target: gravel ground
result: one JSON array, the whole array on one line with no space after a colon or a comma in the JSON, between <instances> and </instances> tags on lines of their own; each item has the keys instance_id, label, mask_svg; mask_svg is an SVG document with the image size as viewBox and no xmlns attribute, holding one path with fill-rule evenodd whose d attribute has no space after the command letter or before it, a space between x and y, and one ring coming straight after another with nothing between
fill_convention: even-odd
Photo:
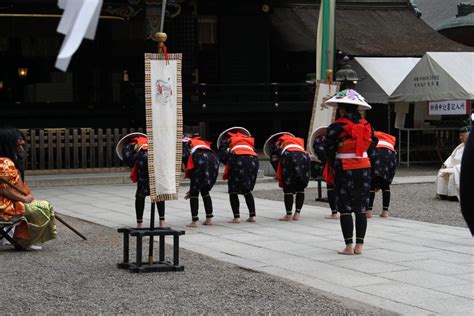
<instances>
[{"instance_id":1,"label":"gravel ground","mask_svg":"<svg viewBox=\"0 0 474 316\"><path fill-rule=\"evenodd\" d=\"M440 200L435 197L435 183L427 183L425 184L403 184L391 186L391 199L390 210L391 216L396 217L433 223L461 227L467 227L460 211L459 203L455 201ZM260 198L283 201L283 194L282 190L262 190L253 192L254 196ZM329 208L328 203L315 201L314 199L317 195L317 189L306 189L305 204L311 205L315 205ZM374 206L374 215L380 214L382 207L382 196L380 192L376 194ZM322 195L326 196L325 188ZM304 206L303 208L303 217L304 215Z\"/></svg>"},{"instance_id":2,"label":"gravel ground","mask_svg":"<svg viewBox=\"0 0 474 316\"><path fill-rule=\"evenodd\" d=\"M45 244L43 250L37 251L20 252L0 249L2 285L0 304L4 313L13 314L155 314L313 314L353 315L357 314L372 315L392 315L393 313L331 294L306 287L289 281L217 261L208 257L181 249L180 253L182 262L186 263L184 272L135 274L116 268L116 264L121 260L122 243L121 236L114 230L71 218L65 217L68 222L88 237L88 241L83 241L62 225L58 224L60 238ZM171 249L167 249L167 254L172 254Z\"/></svg>"}]
</instances>

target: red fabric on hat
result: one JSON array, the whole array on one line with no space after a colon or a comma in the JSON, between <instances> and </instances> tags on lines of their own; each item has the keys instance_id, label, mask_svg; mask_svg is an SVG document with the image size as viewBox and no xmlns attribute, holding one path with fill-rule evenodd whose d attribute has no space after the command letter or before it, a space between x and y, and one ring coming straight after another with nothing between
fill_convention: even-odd
<instances>
[{"instance_id":1,"label":"red fabric on hat","mask_svg":"<svg viewBox=\"0 0 474 316\"><path fill-rule=\"evenodd\" d=\"M374 135L379 141L384 141L389 143L393 146L392 147L382 144L377 144L377 148L386 148L395 152L396 137L393 136L389 134L377 131L376 132L375 130Z\"/></svg>"},{"instance_id":2,"label":"red fabric on hat","mask_svg":"<svg viewBox=\"0 0 474 316\"><path fill-rule=\"evenodd\" d=\"M148 148L148 141L147 137L143 136L138 136L131 139L131 143L134 144L134 149L137 153L140 150L147 150ZM136 161L130 173L130 178L133 183L136 183L138 180L138 168L137 163Z\"/></svg>"},{"instance_id":3,"label":"red fabric on hat","mask_svg":"<svg viewBox=\"0 0 474 316\"><path fill-rule=\"evenodd\" d=\"M133 138L131 141L131 143L135 145L135 148L134 148L136 151L140 149L148 149L148 146L147 141L148 143L147 137L141 136L140 136Z\"/></svg>"},{"instance_id":4,"label":"red fabric on hat","mask_svg":"<svg viewBox=\"0 0 474 316\"><path fill-rule=\"evenodd\" d=\"M296 147L293 147L287 148L287 151L294 151L305 152L304 147L304 140L301 138L292 136L288 134L284 134L277 140L277 144L281 144L281 148L284 148L289 145L297 145L302 146L303 150Z\"/></svg>"},{"instance_id":5,"label":"red fabric on hat","mask_svg":"<svg viewBox=\"0 0 474 316\"><path fill-rule=\"evenodd\" d=\"M236 131L236 133L228 132L230 139L229 150L230 148L234 154L241 155L250 155L257 156L257 155L254 150L254 138L253 138L249 136ZM237 148L234 150L231 149L233 148L238 145L242 145L251 147L253 149L247 148Z\"/></svg>"},{"instance_id":6,"label":"red fabric on hat","mask_svg":"<svg viewBox=\"0 0 474 316\"><path fill-rule=\"evenodd\" d=\"M228 135L231 137L249 137L248 135L244 134L243 134L238 131L234 133L235 132L230 132L229 130Z\"/></svg>"},{"instance_id":7,"label":"red fabric on hat","mask_svg":"<svg viewBox=\"0 0 474 316\"><path fill-rule=\"evenodd\" d=\"M211 150L210 147L212 143L204 140L202 140L200 136L196 136L189 140L189 141L191 145L191 149L199 145L209 146L209 149L205 147L201 147L201 149L207 150ZM190 178L190 173L191 171L194 167L194 163L192 158L192 154L191 154L188 159L186 167L185 178Z\"/></svg>"},{"instance_id":8,"label":"red fabric on hat","mask_svg":"<svg viewBox=\"0 0 474 316\"><path fill-rule=\"evenodd\" d=\"M209 141L202 140L200 136L195 136L190 140L191 144L191 148L192 148L198 145L204 145L210 147L211 147L212 142L207 142Z\"/></svg>"}]
</instances>

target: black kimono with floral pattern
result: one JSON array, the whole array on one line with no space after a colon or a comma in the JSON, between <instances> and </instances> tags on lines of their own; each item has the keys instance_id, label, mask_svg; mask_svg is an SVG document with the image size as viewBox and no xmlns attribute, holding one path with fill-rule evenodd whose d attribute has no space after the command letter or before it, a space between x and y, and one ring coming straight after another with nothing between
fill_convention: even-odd
<instances>
[{"instance_id":1,"label":"black kimono with floral pattern","mask_svg":"<svg viewBox=\"0 0 474 316\"><path fill-rule=\"evenodd\" d=\"M282 153L281 149L274 146L271 147L272 155L272 164L277 171L277 164L275 164L275 157L277 157L281 165L283 188L284 193L290 193L303 192L308 185L310 177L311 163L309 156L307 153L299 151L286 151Z\"/></svg>"},{"instance_id":2,"label":"black kimono with floral pattern","mask_svg":"<svg viewBox=\"0 0 474 316\"><path fill-rule=\"evenodd\" d=\"M339 136L343 130L344 123L337 122L330 125L327 129L327 134L324 145L327 161L334 170L337 210L341 213L364 212L368 209L371 185L371 168L366 168L347 170L343 170L341 159L335 159L338 147L341 141ZM351 114L347 114L343 116L356 123L360 122L360 116ZM378 140L373 135L372 129L372 143L369 148L368 153L369 157L376 145Z\"/></svg>"},{"instance_id":3,"label":"black kimono with floral pattern","mask_svg":"<svg viewBox=\"0 0 474 316\"><path fill-rule=\"evenodd\" d=\"M142 149L137 152L134 149L134 145L130 143L125 145L122 152L123 156L123 160L128 167L132 168L137 162L138 179L137 183L136 198L143 198L150 195L149 179L148 166L148 151L143 149Z\"/></svg>"},{"instance_id":4,"label":"black kimono with floral pattern","mask_svg":"<svg viewBox=\"0 0 474 316\"><path fill-rule=\"evenodd\" d=\"M201 192L209 192L212 188L216 182L218 175L219 161L216 154L213 151L205 149L196 149L192 155L189 146L184 146L183 151L183 162L187 164L188 159L193 159L194 168L190 172L189 176L191 181L190 192L196 193Z\"/></svg>"},{"instance_id":5,"label":"black kimono with floral pattern","mask_svg":"<svg viewBox=\"0 0 474 316\"><path fill-rule=\"evenodd\" d=\"M380 188L380 186L376 185L383 181L389 184L391 184L395 175L396 167L397 153L387 148L380 147L374 149L370 157L371 159L372 175L373 187L375 183L375 188Z\"/></svg>"},{"instance_id":6,"label":"black kimono with floral pattern","mask_svg":"<svg viewBox=\"0 0 474 316\"><path fill-rule=\"evenodd\" d=\"M249 155L238 155L228 151L228 140L223 140L218 152L219 160L223 163L228 165L228 193L233 193L244 194L253 191L256 182L259 166L258 156Z\"/></svg>"}]
</instances>

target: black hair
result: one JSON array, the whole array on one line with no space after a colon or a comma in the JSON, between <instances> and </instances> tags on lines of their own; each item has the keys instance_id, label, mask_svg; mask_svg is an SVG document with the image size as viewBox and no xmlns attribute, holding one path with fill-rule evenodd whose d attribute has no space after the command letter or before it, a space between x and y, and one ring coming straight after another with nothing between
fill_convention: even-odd
<instances>
[{"instance_id":1,"label":"black hair","mask_svg":"<svg viewBox=\"0 0 474 316\"><path fill-rule=\"evenodd\" d=\"M15 131L17 135L18 140L20 140L20 139L24 141L26 141L26 136L24 132L16 128L13 128Z\"/></svg>"},{"instance_id":2,"label":"black hair","mask_svg":"<svg viewBox=\"0 0 474 316\"><path fill-rule=\"evenodd\" d=\"M358 113L358 105L354 104L346 103L338 103L338 107L345 109L347 113L354 114Z\"/></svg>"},{"instance_id":3,"label":"black hair","mask_svg":"<svg viewBox=\"0 0 474 316\"><path fill-rule=\"evenodd\" d=\"M16 152L16 148L17 142L19 138L18 134L18 130L14 128L0 128L0 157L5 157L11 159L15 163L16 167L18 162L18 157Z\"/></svg>"}]
</instances>

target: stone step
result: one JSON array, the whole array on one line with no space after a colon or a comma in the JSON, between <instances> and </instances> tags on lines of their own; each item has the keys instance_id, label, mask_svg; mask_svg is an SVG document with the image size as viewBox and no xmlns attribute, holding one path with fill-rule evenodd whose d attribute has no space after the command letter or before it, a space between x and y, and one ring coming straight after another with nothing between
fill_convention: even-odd
<instances>
[{"instance_id":1,"label":"stone step","mask_svg":"<svg viewBox=\"0 0 474 316\"><path fill-rule=\"evenodd\" d=\"M122 184L133 184L129 177L129 172L111 172L109 173L94 173L72 174L35 175L26 175L26 181L30 188L47 187L69 186L86 185L99 185ZM264 177L264 170L258 170L257 182L271 182L275 181L274 177ZM227 181L222 180L223 169L218 176L217 184L225 184ZM189 179L185 179L183 173L180 182L181 185L189 185Z\"/></svg>"}]
</instances>

